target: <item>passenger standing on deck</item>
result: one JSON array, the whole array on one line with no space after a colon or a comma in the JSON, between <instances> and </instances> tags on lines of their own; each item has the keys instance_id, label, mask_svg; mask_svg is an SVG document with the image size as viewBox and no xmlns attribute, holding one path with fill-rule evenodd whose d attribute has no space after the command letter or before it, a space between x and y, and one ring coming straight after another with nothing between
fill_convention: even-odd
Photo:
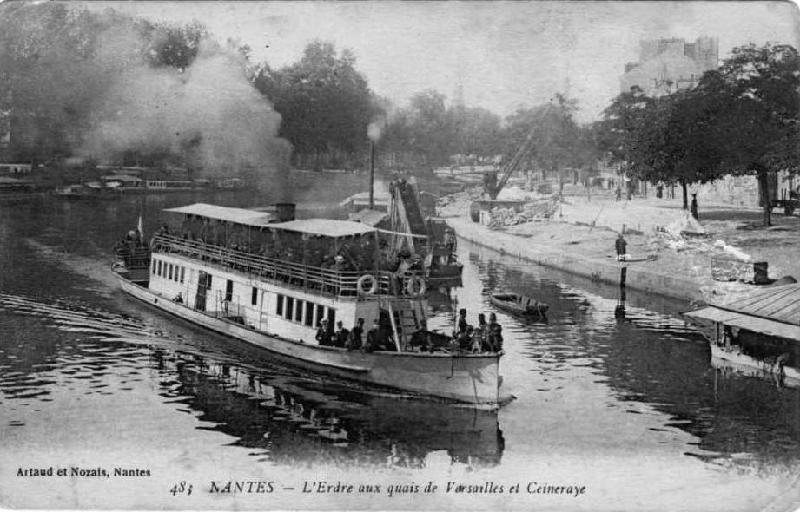
<instances>
[{"instance_id":1,"label":"passenger standing on deck","mask_svg":"<svg viewBox=\"0 0 800 512\"><path fill-rule=\"evenodd\" d=\"M372 327L367 334L366 341L364 348L364 352L372 352L378 348L380 341L380 328L379 324L378 319L375 319Z\"/></svg>"},{"instance_id":2,"label":"passenger standing on deck","mask_svg":"<svg viewBox=\"0 0 800 512\"><path fill-rule=\"evenodd\" d=\"M618 261L624 261L626 252L627 243L624 238L622 233L619 233L617 240L615 242L615 246L617 254Z\"/></svg>"},{"instance_id":3,"label":"passenger standing on deck","mask_svg":"<svg viewBox=\"0 0 800 512\"><path fill-rule=\"evenodd\" d=\"M349 331L343 328L343 321L337 321L336 325L336 329L334 332L334 342L335 346L343 348L346 347L348 341Z\"/></svg>"},{"instance_id":4,"label":"passenger standing on deck","mask_svg":"<svg viewBox=\"0 0 800 512\"><path fill-rule=\"evenodd\" d=\"M467 317L467 310L463 308L459 310L459 317L457 326L456 337L466 333L468 325L466 315Z\"/></svg>"},{"instance_id":5,"label":"passenger standing on deck","mask_svg":"<svg viewBox=\"0 0 800 512\"><path fill-rule=\"evenodd\" d=\"M497 321L495 313L491 313L489 323L489 343L491 347L494 352L498 352L502 350L503 339L502 334L502 327Z\"/></svg>"},{"instance_id":6,"label":"passenger standing on deck","mask_svg":"<svg viewBox=\"0 0 800 512\"><path fill-rule=\"evenodd\" d=\"M478 325L473 334L473 346L472 348L473 352L480 352L491 351L491 348L489 344L489 330L484 312L478 315Z\"/></svg>"},{"instance_id":7,"label":"passenger standing on deck","mask_svg":"<svg viewBox=\"0 0 800 512\"><path fill-rule=\"evenodd\" d=\"M363 342L364 319L359 317L356 324L353 328L348 339L348 343L346 347L349 350L356 350L361 349Z\"/></svg>"},{"instance_id":8,"label":"passenger standing on deck","mask_svg":"<svg viewBox=\"0 0 800 512\"><path fill-rule=\"evenodd\" d=\"M322 319L319 327L316 334L316 339L319 343L320 346L328 346L332 345L332 338L331 333L328 327L328 319Z\"/></svg>"}]
</instances>

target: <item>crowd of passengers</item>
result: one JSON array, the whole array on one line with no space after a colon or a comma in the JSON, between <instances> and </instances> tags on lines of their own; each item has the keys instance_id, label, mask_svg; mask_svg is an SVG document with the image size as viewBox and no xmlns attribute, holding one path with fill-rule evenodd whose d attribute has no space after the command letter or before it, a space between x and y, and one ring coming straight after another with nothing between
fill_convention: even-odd
<instances>
[{"instance_id":1,"label":"crowd of passengers","mask_svg":"<svg viewBox=\"0 0 800 512\"><path fill-rule=\"evenodd\" d=\"M372 234L365 236L356 236L335 244L327 237L310 237L304 241L300 233L285 232L278 235L267 228L261 229L223 222L213 222L198 216L188 214L176 236L183 239L233 250L267 258L338 271L363 271L374 267L375 242ZM169 227L165 225L159 229L158 234L170 234Z\"/></svg>"},{"instance_id":2,"label":"crowd of passengers","mask_svg":"<svg viewBox=\"0 0 800 512\"><path fill-rule=\"evenodd\" d=\"M372 234L353 238L334 244L326 237L313 237L303 240L300 234L284 233L278 236L269 231L250 229L240 225L223 223L211 224L208 220L198 216L188 215L181 227L180 238L225 248L277 260L305 265L338 272L365 272L375 268L375 241ZM387 242L383 237L378 239L379 268L392 271L401 275L419 269L421 262L414 258L409 250L403 250L391 261L386 260ZM158 230L157 234L171 235L169 227L165 224ZM398 283L398 291L403 289L402 283Z\"/></svg>"},{"instance_id":3,"label":"crowd of passengers","mask_svg":"<svg viewBox=\"0 0 800 512\"><path fill-rule=\"evenodd\" d=\"M502 327L497 321L496 314L490 313L488 324L484 313L478 314L478 326L467 324L467 309L461 309L456 329L451 338L428 331L424 318L421 328L412 335L409 343L404 350L425 352L444 351L455 351L471 353L500 352L503 347ZM321 320L315 337L319 345L343 348L350 351L359 350L363 352L384 351L397 351L399 347L395 344L391 327L375 320L371 329L365 331L364 318L359 318L351 330L344 329L342 321L337 321L334 329L326 318Z\"/></svg>"}]
</instances>

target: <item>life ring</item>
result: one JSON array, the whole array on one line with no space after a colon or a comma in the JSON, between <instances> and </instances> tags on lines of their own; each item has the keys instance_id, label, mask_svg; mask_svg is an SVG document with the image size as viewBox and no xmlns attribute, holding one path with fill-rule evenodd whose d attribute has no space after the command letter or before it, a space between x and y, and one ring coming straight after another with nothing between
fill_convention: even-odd
<instances>
[{"instance_id":1,"label":"life ring","mask_svg":"<svg viewBox=\"0 0 800 512\"><path fill-rule=\"evenodd\" d=\"M357 284L357 288L358 292L366 294L371 295L375 294L377 290L377 281L373 275L369 274L364 274L358 279Z\"/></svg>"},{"instance_id":2,"label":"life ring","mask_svg":"<svg viewBox=\"0 0 800 512\"><path fill-rule=\"evenodd\" d=\"M425 281L420 277L416 276L412 276L407 279L406 285L406 293L409 295L424 295L426 291L426 285Z\"/></svg>"}]
</instances>

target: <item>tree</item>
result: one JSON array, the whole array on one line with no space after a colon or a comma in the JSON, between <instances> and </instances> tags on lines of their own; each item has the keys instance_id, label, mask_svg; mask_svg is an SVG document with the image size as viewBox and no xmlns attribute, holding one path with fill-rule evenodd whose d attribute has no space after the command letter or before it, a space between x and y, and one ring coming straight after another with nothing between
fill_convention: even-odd
<instances>
[{"instance_id":1,"label":"tree","mask_svg":"<svg viewBox=\"0 0 800 512\"><path fill-rule=\"evenodd\" d=\"M719 154L717 169L735 174L756 174L760 191L764 226L771 225L771 202L769 186L769 174L783 169L796 174L800 163L798 148L798 118L800 114L800 58L796 49L788 45L766 45L759 47L752 44L735 48L719 69L705 73L698 87L699 101L705 105L709 113L709 131Z\"/></svg>"},{"instance_id":2,"label":"tree","mask_svg":"<svg viewBox=\"0 0 800 512\"><path fill-rule=\"evenodd\" d=\"M461 106L447 106L445 96L436 90L425 90L412 96L408 106L392 112L385 135L381 143L389 151L405 155L405 159L430 166L445 164L452 155L472 156L485 158L496 155L499 151L501 133L499 116L485 109Z\"/></svg>"},{"instance_id":3,"label":"tree","mask_svg":"<svg viewBox=\"0 0 800 512\"><path fill-rule=\"evenodd\" d=\"M544 176L548 171L560 173L565 167L578 167L589 163L584 159L592 159L584 144L587 140L582 128L578 126L574 119L576 104L561 94L557 94L553 101L531 108L523 108L506 118L504 158L507 162L530 138L531 150L527 158L527 162L540 168Z\"/></svg>"},{"instance_id":4,"label":"tree","mask_svg":"<svg viewBox=\"0 0 800 512\"><path fill-rule=\"evenodd\" d=\"M631 159L631 153L637 146L638 134L645 122L646 113L653 105L654 99L645 95L641 88L635 87L629 91L622 93L613 99L611 105L604 110L602 120L595 123L594 129L596 143L599 150L607 154L613 163L627 164Z\"/></svg>"},{"instance_id":5,"label":"tree","mask_svg":"<svg viewBox=\"0 0 800 512\"><path fill-rule=\"evenodd\" d=\"M482 157L489 157L497 154L501 138L500 117L488 110L481 108L472 108L461 106L455 106L450 109L449 117L453 126L451 135L453 139L449 146L456 153L463 155L476 155Z\"/></svg>"},{"instance_id":6,"label":"tree","mask_svg":"<svg viewBox=\"0 0 800 512\"><path fill-rule=\"evenodd\" d=\"M645 180L680 184L683 192L683 208L688 209L688 185L697 182L706 182L719 178L723 173L719 167L720 153L710 137L710 124L714 117L714 111L704 96L695 90L686 90L659 97L650 102L641 111L637 129L632 137L633 143L628 149L628 168L632 176Z\"/></svg>"},{"instance_id":7,"label":"tree","mask_svg":"<svg viewBox=\"0 0 800 512\"><path fill-rule=\"evenodd\" d=\"M296 154L310 156L316 167L322 166L323 157L335 165L353 159L356 152L365 148L367 125L379 113L366 80L355 68L355 57L350 51L344 50L337 55L334 45L328 42L314 41L307 46L301 59L296 63L279 70L273 70L265 65L260 66L254 77L254 83L258 90L273 102L275 108L282 116L281 134L293 144Z\"/></svg>"}]
</instances>

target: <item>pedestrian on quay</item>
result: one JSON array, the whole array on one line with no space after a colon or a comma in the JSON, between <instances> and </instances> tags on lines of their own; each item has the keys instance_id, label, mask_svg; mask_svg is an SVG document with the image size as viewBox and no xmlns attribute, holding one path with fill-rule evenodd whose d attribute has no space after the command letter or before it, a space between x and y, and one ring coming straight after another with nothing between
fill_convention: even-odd
<instances>
[{"instance_id":1,"label":"pedestrian on quay","mask_svg":"<svg viewBox=\"0 0 800 512\"><path fill-rule=\"evenodd\" d=\"M619 233L617 240L615 241L615 245L618 261L624 261L625 259L627 243L622 233Z\"/></svg>"}]
</instances>

